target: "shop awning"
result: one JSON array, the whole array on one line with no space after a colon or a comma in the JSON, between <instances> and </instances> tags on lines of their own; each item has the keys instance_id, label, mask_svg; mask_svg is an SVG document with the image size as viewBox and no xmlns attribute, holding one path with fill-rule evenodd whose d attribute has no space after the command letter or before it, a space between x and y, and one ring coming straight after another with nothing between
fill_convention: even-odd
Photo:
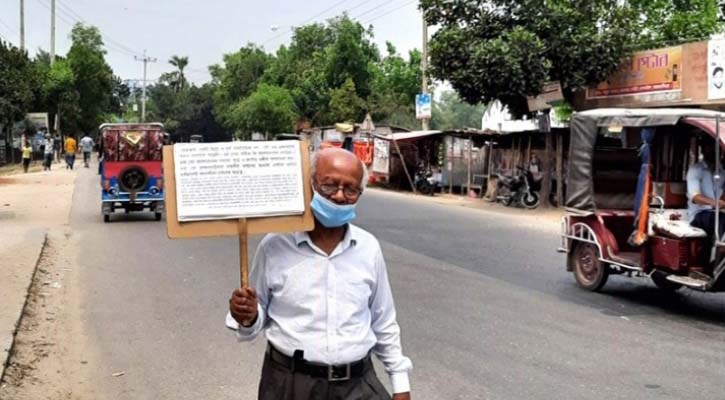
<instances>
[{"instance_id":1,"label":"shop awning","mask_svg":"<svg viewBox=\"0 0 725 400\"><path fill-rule=\"evenodd\" d=\"M443 131L435 130L430 130L426 131L420 131L402 132L394 133L387 135L374 135L374 137L379 139L391 141L396 141L413 140L436 135L439 135L443 133Z\"/></svg>"}]
</instances>

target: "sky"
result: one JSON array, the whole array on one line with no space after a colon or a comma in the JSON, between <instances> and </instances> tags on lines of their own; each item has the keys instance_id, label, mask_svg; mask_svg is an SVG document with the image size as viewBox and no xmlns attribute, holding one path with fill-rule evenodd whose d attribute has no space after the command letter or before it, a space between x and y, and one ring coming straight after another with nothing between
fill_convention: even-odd
<instances>
[{"instance_id":1,"label":"sky","mask_svg":"<svg viewBox=\"0 0 725 400\"><path fill-rule=\"evenodd\" d=\"M56 54L65 55L70 47L69 33L74 23L80 21L100 28L108 52L106 58L116 74L123 79L143 79L143 64L133 58L143 56L144 52L158 61L148 64L147 78L152 80L173 69L167 62L172 55L189 56L189 64L186 71L187 78L198 85L210 80L207 67L212 64L221 63L223 54L235 51L249 42L261 45L269 52L274 52L279 46L289 43L292 27L314 22L322 22L347 10L349 15L367 26L374 26L374 39L380 50L384 51L386 41L391 41L405 57L410 49L422 47L422 19L417 0L280 0L274 1L216 0L56 0ZM50 45L50 0L25 0L25 44L32 56L39 47L48 50ZM19 20L20 0L0 0L0 36L19 46Z\"/></svg>"}]
</instances>

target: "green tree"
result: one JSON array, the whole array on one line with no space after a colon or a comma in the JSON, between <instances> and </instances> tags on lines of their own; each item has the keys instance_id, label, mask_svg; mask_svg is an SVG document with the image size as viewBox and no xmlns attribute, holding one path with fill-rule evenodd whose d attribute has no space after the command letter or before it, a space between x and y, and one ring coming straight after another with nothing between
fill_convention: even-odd
<instances>
[{"instance_id":1,"label":"green tree","mask_svg":"<svg viewBox=\"0 0 725 400\"><path fill-rule=\"evenodd\" d=\"M247 97L254 91L263 75L271 57L260 48L251 43L234 53L225 54L223 58L224 64L211 66L210 71L214 88L215 112L222 123L228 127L234 127L233 114L240 101Z\"/></svg>"},{"instance_id":2,"label":"green tree","mask_svg":"<svg viewBox=\"0 0 725 400\"><path fill-rule=\"evenodd\" d=\"M411 50L407 61L398 54L394 46L388 41L387 46L387 54L380 62L375 65L374 78L371 86L373 90L368 98L368 106L374 121L378 121L411 129L418 129L420 124L415 117L415 95L421 91L420 85L422 80L421 59L421 53L417 50Z\"/></svg>"},{"instance_id":3,"label":"green tree","mask_svg":"<svg viewBox=\"0 0 725 400\"><path fill-rule=\"evenodd\" d=\"M184 70L188 64L188 57L182 57L175 55L169 60L169 64L170 64L178 69L161 77L164 79L168 79L176 92L183 90L186 85L186 79L184 74Z\"/></svg>"},{"instance_id":4,"label":"green tree","mask_svg":"<svg viewBox=\"0 0 725 400\"><path fill-rule=\"evenodd\" d=\"M433 113L431 121L431 129L460 129L469 128L480 129L483 115L485 108L484 104L472 105L462 101L454 91L446 91L441 94L439 99L433 103Z\"/></svg>"},{"instance_id":5,"label":"green tree","mask_svg":"<svg viewBox=\"0 0 725 400\"><path fill-rule=\"evenodd\" d=\"M281 46L276 53L276 57L266 70L263 79L266 83L286 88L292 94L298 114L298 120L314 124L319 124L323 122L323 116L329 103L329 87L326 78L326 48L332 44L334 40L332 29L326 25L317 23L296 28L289 47Z\"/></svg>"},{"instance_id":6,"label":"green tree","mask_svg":"<svg viewBox=\"0 0 725 400\"><path fill-rule=\"evenodd\" d=\"M79 95L79 113L75 115L69 115L65 117L76 121L76 126L84 133L93 133L104 119L104 115L113 109L111 102L113 97L114 79L112 70L105 60L105 52L102 39L98 28L77 23L73 28L71 34L72 45L67 57L68 62L75 78L75 87Z\"/></svg>"},{"instance_id":7,"label":"green tree","mask_svg":"<svg viewBox=\"0 0 725 400\"><path fill-rule=\"evenodd\" d=\"M199 134L203 136L205 142L220 141L227 141L231 139L230 131L221 126L213 114L215 86L208 84L199 87L191 85L181 92L177 92L170 84L160 83L148 88L149 100L147 104L148 117L163 123L167 132L169 132L174 140L188 141L190 135Z\"/></svg>"},{"instance_id":8,"label":"green tree","mask_svg":"<svg viewBox=\"0 0 725 400\"><path fill-rule=\"evenodd\" d=\"M365 102L357 95L355 85L352 78L348 78L340 87L331 90L329 108L329 120L337 122L353 122L361 120L364 116L365 108Z\"/></svg>"},{"instance_id":9,"label":"green tree","mask_svg":"<svg viewBox=\"0 0 725 400\"><path fill-rule=\"evenodd\" d=\"M44 93L46 97L47 111L59 117L61 122L60 129L62 133L77 128L73 124L77 119L71 118L65 118L65 116L74 116L80 114L80 105L79 107L80 96L76 88L76 79L68 61L63 59L57 59L50 69L45 77L44 84Z\"/></svg>"},{"instance_id":10,"label":"green tree","mask_svg":"<svg viewBox=\"0 0 725 400\"><path fill-rule=\"evenodd\" d=\"M620 65L621 60L633 46L637 28L637 15L626 3L618 0L552 0L500 0L492 1L476 0L465 1L422 0L428 23L441 26L430 42L431 72L435 78L449 80L462 99L473 104L500 99L516 116L527 112L525 96L538 94L546 80L560 80L567 97L571 97L574 91L603 80Z\"/></svg>"},{"instance_id":11,"label":"green tree","mask_svg":"<svg viewBox=\"0 0 725 400\"><path fill-rule=\"evenodd\" d=\"M10 149L12 142L11 131L15 122L22 121L32 105L34 98L34 86L37 82L36 70L28 57L26 52L0 40L0 124L5 130L6 149Z\"/></svg>"},{"instance_id":12,"label":"green tree","mask_svg":"<svg viewBox=\"0 0 725 400\"><path fill-rule=\"evenodd\" d=\"M264 82L287 88L293 97L298 114L297 120L314 125L323 125L335 122L333 118L334 114L330 109L332 91L341 87L350 78L354 84L356 96L367 101L371 93L375 70L375 65L380 59L378 50L372 42L372 31L364 29L362 25L344 15L329 20L326 24L311 24L296 29L289 47L282 47L277 51L275 59L265 73Z\"/></svg>"},{"instance_id":13,"label":"green tree","mask_svg":"<svg viewBox=\"0 0 725 400\"><path fill-rule=\"evenodd\" d=\"M342 86L348 79L352 79L358 96L365 99L369 96L371 90L370 85L373 78L373 71L374 65L380 58L377 47L372 43L372 28L366 31L360 23L351 19L346 14L328 21L334 39L333 43L326 48L326 64L325 75L330 88L337 88Z\"/></svg>"},{"instance_id":14,"label":"green tree","mask_svg":"<svg viewBox=\"0 0 725 400\"><path fill-rule=\"evenodd\" d=\"M256 90L247 98L238 104L234 109L232 119L242 138L250 139L253 132L263 133L268 136L291 131L297 116L292 96L289 91L283 88L262 83L258 85Z\"/></svg>"},{"instance_id":15,"label":"green tree","mask_svg":"<svg viewBox=\"0 0 725 400\"><path fill-rule=\"evenodd\" d=\"M686 1L666 0L630 0L629 4L640 14L641 33L637 43L637 49L649 49L691 41L706 40L714 33L722 31L723 25L720 19L718 0L690 0Z\"/></svg>"}]
</instances>

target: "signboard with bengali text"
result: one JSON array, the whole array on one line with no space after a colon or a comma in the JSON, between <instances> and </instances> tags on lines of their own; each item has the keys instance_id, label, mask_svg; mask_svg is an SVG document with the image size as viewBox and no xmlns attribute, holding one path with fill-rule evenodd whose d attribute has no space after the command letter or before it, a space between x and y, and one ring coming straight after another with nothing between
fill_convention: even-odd
<instances>
[{"instance_id":1,"label":"signboard with bengali text","mask_svg":"<svg viewBox=\"0 0 725 400\"><path fill-rule=\"evenodd\" d=\"M587 99L592 99L622 96L681 91L683 75L682 56L682 48L678 46L668 48L638 52L624 62L618 71L612 75L607 81L587 90Z\"/></svg>"}]
</instances>

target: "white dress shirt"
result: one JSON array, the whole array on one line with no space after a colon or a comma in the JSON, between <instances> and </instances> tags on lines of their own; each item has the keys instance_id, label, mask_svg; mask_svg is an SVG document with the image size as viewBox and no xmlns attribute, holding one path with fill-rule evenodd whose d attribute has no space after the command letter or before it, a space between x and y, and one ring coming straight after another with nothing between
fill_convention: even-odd
<instances>
[{"instance_id":1,"label":"white dress shirt","mask_svg":"<svg viewBox=\"0 0 725 400\"><path fill-rule=\"evenodd\" d=\"M688 170L686 177L687 181L688 213L690 223L694 220L696 215L703 210L713 210L713 207L705 204L694 204L693 199L697 194L713 199L719 199L722 195L722 187L716 191L717 185L714 178L712 170L706 162L702 161L692 165ZM724 173L722 171L720 175Z\"/></svg>"},{"instance_id":2,"label":"white dress shirt","mask_svg":"<svg viewBox=\"0 0 725 400\"><path fill-rule=\"evenodd\" d=\"M410 392L408 371L412 369L412 362L402 354L399 326L396 321L396 313L385 264L379 243L371 234L353 225L349 225L344 238L329 256L315 245L306 233L270 234L263 239L255 254L250 275L250 283L257 291L259 304L257 321L249 329L239 325L228 312L225 325L237 332L237 337L243 341L251 341L264 329L268 341L282 353L292 357L295 350L304 350L304 360L326 364L344 364L363 359L371 350L382 361L391 381L394 393Z\"/></svg>"}]
</instances>

